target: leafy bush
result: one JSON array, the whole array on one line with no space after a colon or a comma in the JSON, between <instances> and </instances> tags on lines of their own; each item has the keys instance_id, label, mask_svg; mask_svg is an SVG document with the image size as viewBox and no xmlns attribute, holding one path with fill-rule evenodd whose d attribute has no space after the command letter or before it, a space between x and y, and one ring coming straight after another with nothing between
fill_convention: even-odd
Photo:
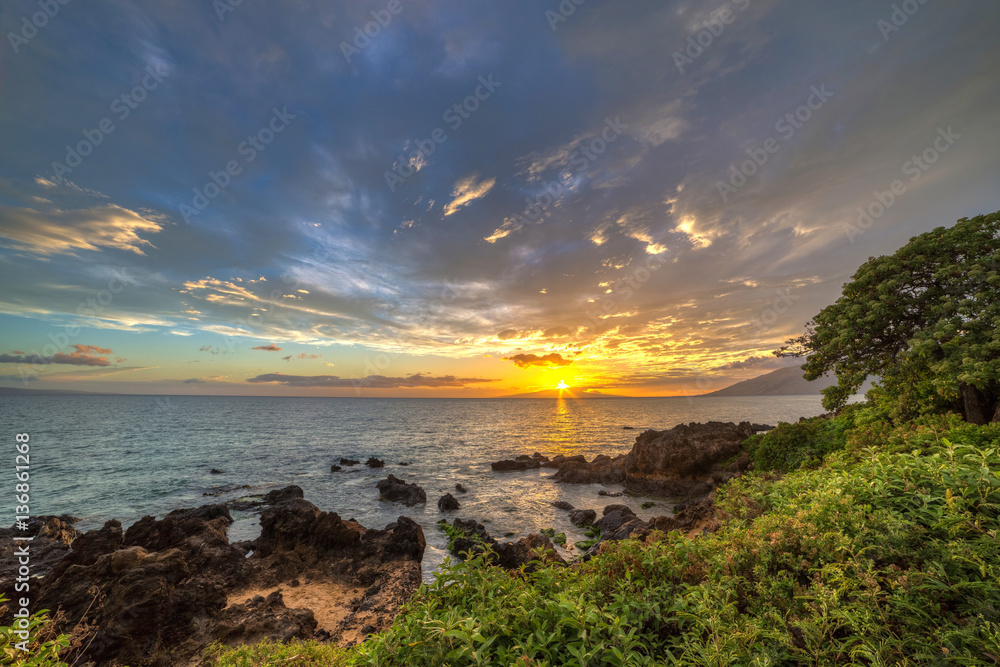
<instances>
[{"instance_id":1,"label":"leafy bush","mask_svg":"<svg viewBox=\"0 0 1000 667\"><path fill-rule=\"evenodd\" d=\"M853 411L834 418L818 417L791 424L782 422L773 430L752 436L745 441L744 447L754 464L755 469L765 471L787 471L818 466L828 454L843 449L846 442L845 431L853 425Z\"/></svg>"},{"instance_id":2,"label":"leafy bush","mask_svg":"<svg viewBox=\"0 0 1000 667\"><path fill-rule=\"evenodd\" d=\"M30 616L25 629L30 633L26 652L16 646L24 640L17 633L20 628L9 626L0 626L0 664L22 667L65 667L65 663L59 659L59 654L70 645L70 635L56 635L45 609ZM0 607L9 601L0 594Z\"/></svg>"}]
</instances>

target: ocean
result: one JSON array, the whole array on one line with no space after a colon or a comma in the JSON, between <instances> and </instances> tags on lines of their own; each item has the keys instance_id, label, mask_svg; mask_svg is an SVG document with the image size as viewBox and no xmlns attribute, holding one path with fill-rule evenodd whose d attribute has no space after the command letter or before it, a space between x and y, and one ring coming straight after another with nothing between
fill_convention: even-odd
<instances>
[{"instance_id":1,"label":"ocean","mask_svg":"<svg viewBox=\"0 0 1000 667\"><path fill-rule=\"evenodd\" d=\"M823 413L819 396L590 399L442 399L182 397L86 395L39 395L0 397L0 423L9 442L9 460L13 467L15 432L31 434L31 515L71 514L80 518L76 528L87 531L114 517L127 526L146 515L162 515L174 509L230 500L294 484L304 489L306 501L372 528L382 528L403 514L422 524L427 542L423 575L429 579L445 558L447 540L435 523L441 518L474 518L499 539L511 532L516 538L549 526L568 535L566 557L574 556L573 542L586 538L552 502L564 499L579 508L601 509L612 502L629 504L641 519L670 513L671 503L657 498L654 508L640 509L643 497L599 497L598 490L621 491L620 485L571 486L550 482L551 469L511 473L492 473L490 462L524 453L614 455L629 451L637 435L647 428L666 429L684 422L713 420L775 424ZM427 492L427 506L406 507L380 501L376 483L390 473L421 485ZM260 532L255 514L235 511L230 540L252 539ZM438 509L436 500L449 491L461 502L460 510L444 515ZM362 460L362 464L337 473L329 472L342 456ZM373 470L362 465L372 455L386 461L385 469ZM0 516L3 525L14 524L13 503ZM455 493L456 482L466 486L468 494Z\"/></svg>"}]
</instances>

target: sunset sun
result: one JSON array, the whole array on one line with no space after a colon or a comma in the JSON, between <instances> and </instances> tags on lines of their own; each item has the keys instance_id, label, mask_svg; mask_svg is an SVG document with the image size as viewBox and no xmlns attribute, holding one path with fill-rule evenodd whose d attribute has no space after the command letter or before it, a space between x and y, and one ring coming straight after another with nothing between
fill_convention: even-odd
<instances>
[{"instance_id":1,"label":"sunset sun","mask_svg":"<svg viewBox=\"0 0 1000 667\"><path fill-rule=\"evenodd\" d=\"M557 385L557 389L563 390L564 389L568 389L569 385L566 384L564 380L560 380L559 384Z\"/></svg>"}]
</instances>

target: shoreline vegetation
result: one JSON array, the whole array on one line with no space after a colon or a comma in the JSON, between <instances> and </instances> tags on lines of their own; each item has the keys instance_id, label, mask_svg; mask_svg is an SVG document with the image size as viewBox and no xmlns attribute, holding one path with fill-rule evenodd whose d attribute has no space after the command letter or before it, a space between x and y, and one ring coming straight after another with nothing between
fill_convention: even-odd
<instances>
[{"instance_id":1,"label":"shoreline vegetation","mask_svg":"<svg viewBox=\"0 0 1000 667\"><path fill-rule=\"evenodd\" d=\"M230 583L250 572L260 586L311 573L348 573L369 585L354 614L383 592L379 576L402 570L413 588L396 582L383 611L352 646L339 646L325 636L278 632L310 619L283 605L279 593L251 600L232 615L232 630L260 622L257 640L212 643L197 655L183 655L168 641L178 628L158 628L149 653L131 653L130 665L204 664L213 667L299 665L430 666L449 665L1000 665L1000 277L1000 212L917 236L893 256L874 258L859 269L837 302L822 311L779 355L804 356L807 378L833 373L839 382L823 391L828 414L761 432L751 424L694 424L640 434L629 456L557 463L566 484L620 476L637 491L702 497L661 521L641 522L612 504L606 507L586 555L569 564L548 554L555 534L500 545L471 521L442 526L461 557L448 562L432 583L415 585L425 544L420 526L403 517L380 532L320 511L288 488L263 503L261 537L250 545L228 544L224 509L200 508L158 521L144 519L125 533L125 543L151 545L120 550L121 524L75 538L73 550L55 568L67 583L74 574L99 574L129 610L128 568L140 564L164 574L164 587L190 624L204 621L184 605L212 583L198 566L212 559L226 565ZM33 652L17 653L11 627L0 628L0 654L11 665L86 665L96 627L57 611L53 622L36 615ZM100 557L86 565L69 563L82 540ZM879 378L864 403L844 404L870 376ZM506 463L543 466L542 456L524 456ZM146 627L157 612L152 603L137 616ZM103 646L129 641L128 635L113 635Z\"/></svg>"}]
</instances>

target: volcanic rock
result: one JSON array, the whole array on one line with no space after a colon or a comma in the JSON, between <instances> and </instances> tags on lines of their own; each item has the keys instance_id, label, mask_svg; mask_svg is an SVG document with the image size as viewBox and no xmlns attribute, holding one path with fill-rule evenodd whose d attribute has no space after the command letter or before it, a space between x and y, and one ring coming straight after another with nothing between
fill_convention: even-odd
<instances>
[{"instance_id":1,"label":"volcanic rock","mask_svg":"<svg viewBox=\"0 0 1000 667\"><path fill-rule=\"evenodd\" d=\"M565 461L559 465L559 471L551 478L557 482L576 484L608 484L621 483L625 478L625 455L621 455L613 459L605 455L599 455L589 463L576 460Z\"/></svg>"},{"instance_id":2,"label":"volcanic rock","mask_svg":"<svg viewBox=\"0 0 1000 667\"><path fill-rule=\"evenodd\" d=\"M441 497L438 502L438 506L441 511L454 511L460 508L459 502L449 493Z\"/></svg>"},{"instance_id":3,"label":"volcanic rock","mask_svg":"<svg viewBox=\"0 0 1000 667\"><path fill-rule=\"evenodd\" d=\"M596 511L592 509L581 509L572 511L569 516L571 522L578 527L582 527L590 525L596 520Z\"/></svg>"},{"instance_id":4,"label":"volcanic rock","mask_svg":"<svg viewBox=\"0 0 1000 667\"><path fill-rule=\"evenodd\" d=\"M405 480L398 478L390 474L386 480L381 480L376 485L380 493L380 500L392 502L401 502L407 506L412 506L426 502L426 493L421 487L414 483L407 484Z\"/></svg>"}]
</instances>

